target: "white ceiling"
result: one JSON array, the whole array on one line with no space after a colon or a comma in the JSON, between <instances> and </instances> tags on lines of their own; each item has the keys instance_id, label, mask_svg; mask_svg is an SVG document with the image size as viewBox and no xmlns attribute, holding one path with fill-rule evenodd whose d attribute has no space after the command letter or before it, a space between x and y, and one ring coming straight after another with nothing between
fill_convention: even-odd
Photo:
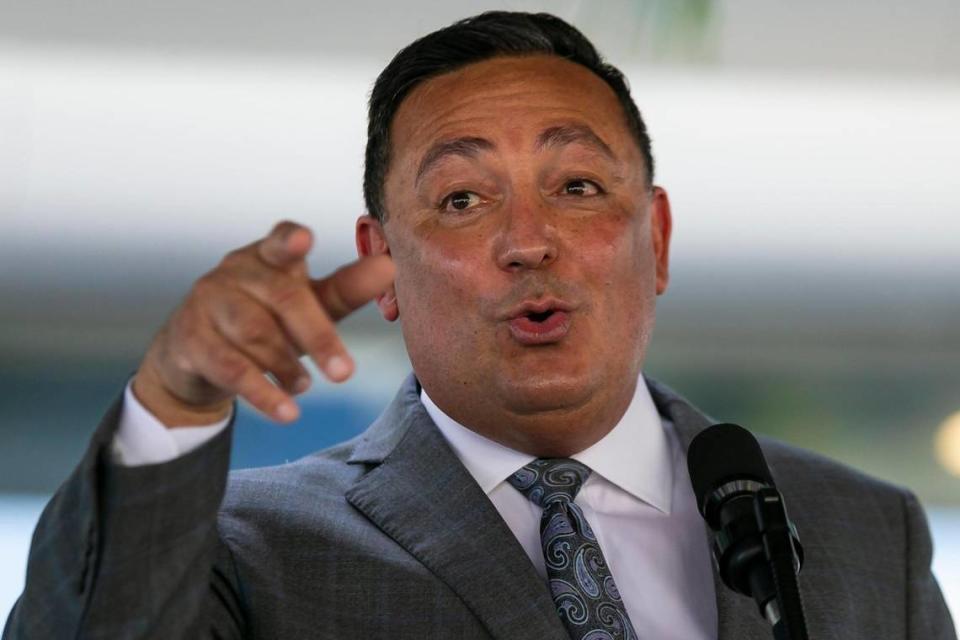
<instances>
[{"instance_id":1,"label":"white ceiling","mask_svg":"<svg viewBox=\"0 0 960 640\"><path fill-rule=\"evenodd\" d=\"M360 186L367 92L376 74L398 47L428 30L484 8L469 2L370 3L262 2L66 2L6 0L0 12L0 275L8 279L29 263L33 273L64 273L63 264L130 254L185 269L260 235L278 218L300 219L317 229L324 243L317 261L325 266L351 256L353 220L363 211ZM960 192L956 189L955 168L960 165L960 85L956 1L926 0L903 10L894 2L773 3L741 0L721 3L615 2L498 3L524 8L549 7L575 21L626 70L653 135L661 182L673 196L676 224L674 260L696 264L877 265L960 272ZM677 6L710 6L703 19L693 20Z\"/></svg>"},{"instance_id":2,"label":"white ceiling","mask_svg":"<svg viewBox=\"0 0 960 640\"><path fill-rule=\"evenodd\" d=\"M960 75L960 4L953 0L816 0L790 3L765 0L497 0L442 0L325 2L314 0L84 0L5 0L0 6L0 41L26 46L136 50L171 55L278 56L340 58L370 57L380 64L418 35L487 9L547 10L574 22L616 63L624 65L677 61L736 69L813 70L942 75Z\"/></svg>"}]
</instances>

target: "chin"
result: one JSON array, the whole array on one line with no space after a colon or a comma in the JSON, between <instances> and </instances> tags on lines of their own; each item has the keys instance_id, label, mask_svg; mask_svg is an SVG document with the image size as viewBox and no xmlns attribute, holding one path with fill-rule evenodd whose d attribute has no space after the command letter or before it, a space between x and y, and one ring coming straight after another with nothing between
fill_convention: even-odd
<instances>
[{"instance_id":1,"label":"chin","mask_svg":"<svg viewBox=\"0 0 960 640\"><path fill-rule=\"evenodd\" d=\"M585 404L602 385L602 381L585 371L559 371L555 370L535 372L511 371L500 377L502 395L515 413L539 413L547 411L561 411L575 409Z\"/></svg>"}]
</instances>

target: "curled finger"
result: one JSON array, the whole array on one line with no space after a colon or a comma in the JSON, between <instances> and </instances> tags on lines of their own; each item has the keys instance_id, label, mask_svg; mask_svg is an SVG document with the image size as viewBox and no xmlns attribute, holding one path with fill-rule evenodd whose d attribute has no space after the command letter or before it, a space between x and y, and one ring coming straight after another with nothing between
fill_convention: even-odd
<instances>
[{"instance_id":1,"label":"curled finger","mask_svg":"<svg viewBox=\"0 0 960 640\"><path fill-rule=\"evenodd\" d=\"M210 311L214 325L224 338L257 364L262 369L272 375L286 391L296 394L303 393L310 385L310 375L300 361L295 348L287 334L272 315L255 300L242 291L225 292Z\"/></svg>"},{"instance_id":2,"label":"curled finger","mask_svg":"<svg viewBox=\"0 0 960 640\"><path fill-rule=\"evenodd\" d=\"M337 332L334 324L313 293L309 280L293 276L277 270L252 269L235 279L238 287L265 306L272 313L300 351L309 355L331 381L340 382L347 379L353 371L353 362Z\"/></svg>"},{"instance_id":3,"label":"curled finger","mask_svg":"<svg viewBox=\"0 0 960 640\"><path fill-rule=\"evenodd\" d=\"M195 353L194 366L197 373L217 387L243 398L259 411L272 420L285 423L295 420L299 415L299 408L290 396L267 379L264 371L246 355L231 344L211 327L197 334L191 349Z\"/></svg>"}]
</instances>

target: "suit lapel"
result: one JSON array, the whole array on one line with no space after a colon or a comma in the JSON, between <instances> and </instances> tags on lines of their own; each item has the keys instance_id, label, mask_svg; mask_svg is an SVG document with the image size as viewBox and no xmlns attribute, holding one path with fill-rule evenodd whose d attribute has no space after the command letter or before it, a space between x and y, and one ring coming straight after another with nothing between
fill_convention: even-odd
<instances>
[{"instance_id":1,"label":"suit lapel","mask_svg":"<svg viewBox=\"0 0 960 640\"><path fill-rule=\"evenodd\" d=\"M495 638L526 639L560 638L567 637L546 587L524 551L489 500L456 457L420 403L418 383L411 374L382 416L367 430L355 448L349 462L374 466L345 494L350 503L455 591ZM767 640L771 633L750 599L733 592L722 583L714 565L713 570L718 618L718 640ZM672 421L685 451L695 435L715 422L669 388L649 379L647 383L659 413ZM704 545L712 545L712 534L704 523Z\"/></svg>"},{"instance_id":2,"label":"suit lapel","mask_svg":"<svg viewBox=\"0 0 960 640\"><path fill-rule=\"evenodd\" d=\"M771 636L771 630L759 614L753 601L746 597L736 593L724 585L720 577L715 563L712 562L718 618L718 640L768 640ZM645 379L659 413L672 421L684 452L688 449L691 442L699 432L717 422L700 412L681 396L668 387L650 379ZM713 533L704 522L705 544L710 548L712 556Z\"/></svg>"},{"instance_id":3,"label":"suit lapel","mask_svg":"<svg viewBox=\"0 0 960 640\"><path fill-rule=\"evenodd\" d=\"M456 592L495 638L538 639L567 636L545 585L521 546L484 493L457 458L420 403L417 381L411 375L381 418L365 433L348 462L376 465L345 494L349 502Z\"/></svg>"}]
</instances>

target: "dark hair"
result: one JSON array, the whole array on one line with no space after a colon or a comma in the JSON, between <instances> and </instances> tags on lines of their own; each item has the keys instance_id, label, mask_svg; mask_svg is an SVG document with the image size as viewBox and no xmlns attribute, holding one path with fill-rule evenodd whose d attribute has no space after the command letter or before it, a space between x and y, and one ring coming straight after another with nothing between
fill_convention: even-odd
<instances>
[{"instance_id":1,"label":"dark hair","mask_svg":"<svg viewBox=\"0 0 960 640\"><path fill-rule=\"evenodd\" d=\"M384 185L390 161L390 125L404 98L420 83L435 76L454 71L470 64L502 56L541 54L555 55L584 66L605 81L614 91L624 111L628 126L638 145L645 161L648 183L652 184L654 168L650 139L639 111L631 96L626 79L618 69L606 63L589 40L578 30L558 17L544 13L490 11L458 22L420 38L400 51L380 74L375 82L369 101L368 137L365 156L364 197L368 213L381 221L385 220Z\"/></svg>"}]
</instances>

